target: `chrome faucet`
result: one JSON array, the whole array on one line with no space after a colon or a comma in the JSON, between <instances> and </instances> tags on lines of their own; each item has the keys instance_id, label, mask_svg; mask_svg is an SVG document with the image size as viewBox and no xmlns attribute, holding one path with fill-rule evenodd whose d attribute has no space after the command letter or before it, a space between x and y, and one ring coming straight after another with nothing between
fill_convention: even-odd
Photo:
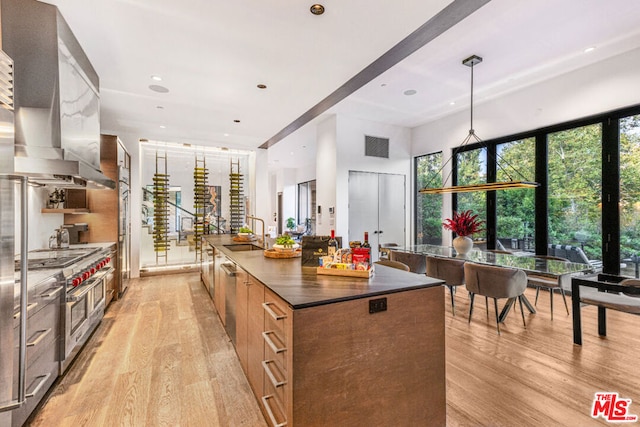
<instances>
[{"instance_id":1,"label":"chrome faucet","mask_svg":"<svg viewBox=\"0 0 640 427\"><path fill-rule=\"evenodd\" d=\"M261 222L262 226L262 244L264 249L268 249L268 244L265 239L265 227L264 220L260 218L249 215L246 215L246 219L247 221L250 219L257 220Z\"/></svg>"}]
</instances>

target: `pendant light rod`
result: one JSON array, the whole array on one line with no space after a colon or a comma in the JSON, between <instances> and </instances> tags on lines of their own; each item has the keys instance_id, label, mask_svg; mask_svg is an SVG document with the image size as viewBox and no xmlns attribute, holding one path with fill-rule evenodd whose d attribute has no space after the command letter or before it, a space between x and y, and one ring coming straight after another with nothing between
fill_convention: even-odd
<instances>
[{"instance_id":1,"label":"pendant light rod","mask_svg":"<svg viewBox=\"0 0 640 427\"><path fill-rule=\"evenodd\" d=\"M472 55L462 61L462 64L471 68L471 83L470 88L471 86L470 97L470 128L469 133L474 135L473 118L473 103L474 97L473 99L474 91L474 65L481 63L483 61L482 57L476 55Z\"/></svg>"},{"instance_id":2,"label":"pendant light rod","mask_svg":"<svg viewBox=\"0 0 640 427\"><path fill-rule=\"evenodd\" d=\"M511 165L497 153L492 157L498 168L503 171L510 181L466 185L461 185L437 188L429 187L429 185L434 179L433 177L422 190L418 192L422 194L431 194L454 193L481 191L488 191L512 189L523 188L534 188L540 185L538 183L529 181L515 168ZM486 145L476 134L473 126L474 76L474 66L482 62L483 58L476 55L472 55L462 61L462 64L471 68L470 115L470 128L467 136L459 147L463 147L468 144L472 138L484 148L488 150ZM512 175L499 163L504 162L524 179L520 181L514 181ZM441 174L444 169L451 161L457 150L454 150L451 156L442 165L435 175ZM442 182L445 184L451 176L452 171L451 169Z\"/></svg>"}]
</instances>

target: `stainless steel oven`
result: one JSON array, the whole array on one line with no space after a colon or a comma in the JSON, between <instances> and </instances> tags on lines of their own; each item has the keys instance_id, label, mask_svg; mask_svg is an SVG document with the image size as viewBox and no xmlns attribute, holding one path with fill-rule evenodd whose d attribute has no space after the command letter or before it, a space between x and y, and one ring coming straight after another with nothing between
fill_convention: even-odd
<instances>
[{"instance_id":1,"label":"stainless steel oven","mask_svg":"<svg viewBox=\"0 0 640 427\"><path fill-rule=\"evenodd\" d=\"M61 373L65 372L104 316L107 283L114 279L115 272L113 254L106 250L88 258L75 267L72 273L67 275L66 285L67 289L64 316L64 337L63 352L61 360Z\"/></svg>"}]
</instances>

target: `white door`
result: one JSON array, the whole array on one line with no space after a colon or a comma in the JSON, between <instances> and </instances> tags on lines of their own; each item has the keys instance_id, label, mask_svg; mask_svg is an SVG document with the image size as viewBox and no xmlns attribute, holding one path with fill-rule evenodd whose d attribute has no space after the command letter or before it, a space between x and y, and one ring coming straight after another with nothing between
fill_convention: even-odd
<instances>
[{"instance_id":1,"label":"white door","mask_svg":"<svg viewBox=\"0 0 640 427\"><path fill-rule=\"evenodd\" d=\"M372 258L375 262L379 257L378 250L379 244L392 243L403 244L405 240L405 175L400 175L350 171L349 180L349 230L348 241L363 241L365 232L369 232L369 242L372 248ZM349 242L345 242L342 246L346 246Z\"/></svg>"}]
</instances>

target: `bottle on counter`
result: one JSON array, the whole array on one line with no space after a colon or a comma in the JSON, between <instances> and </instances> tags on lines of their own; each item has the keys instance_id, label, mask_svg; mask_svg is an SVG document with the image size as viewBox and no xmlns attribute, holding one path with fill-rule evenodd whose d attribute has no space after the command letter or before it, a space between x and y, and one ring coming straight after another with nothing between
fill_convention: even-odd
<instances>
[{"instance_id":1,"label":"bottle on counter","mask_svg":"<svg viewBox=\"0 0 640 427\"><path fill-rule=\"evenodd\" d=\"M331 230L331 237L328 243L328 255L333 257L336 253L338 249L338 243L336 239L335 238L335 230Z\"/></svg>"},{"instance_id":2,"label":"bottle on counter","mask_svg":"<svg viewBox=\"0 0 640 427\"><path fill-rule=\"evenodd\" d=\"M369 242L368 241L368 233L366 230L364 233L364 240L362 244L362 247L365 251L366 262L370 269L371 263L371 247Z\"/></svg>"},{"instance_id":3,"label":"bottle on counter","mask_svg":"<svg viewBox=\"0 0 640 427\"><path fill-rule=\"evenodd\" d=\"M368 233L366 230L364 233L364 242L362 243L362 247L365 248L371 248L371 247L368 241Z\"/></svg>"}]
</instances>

